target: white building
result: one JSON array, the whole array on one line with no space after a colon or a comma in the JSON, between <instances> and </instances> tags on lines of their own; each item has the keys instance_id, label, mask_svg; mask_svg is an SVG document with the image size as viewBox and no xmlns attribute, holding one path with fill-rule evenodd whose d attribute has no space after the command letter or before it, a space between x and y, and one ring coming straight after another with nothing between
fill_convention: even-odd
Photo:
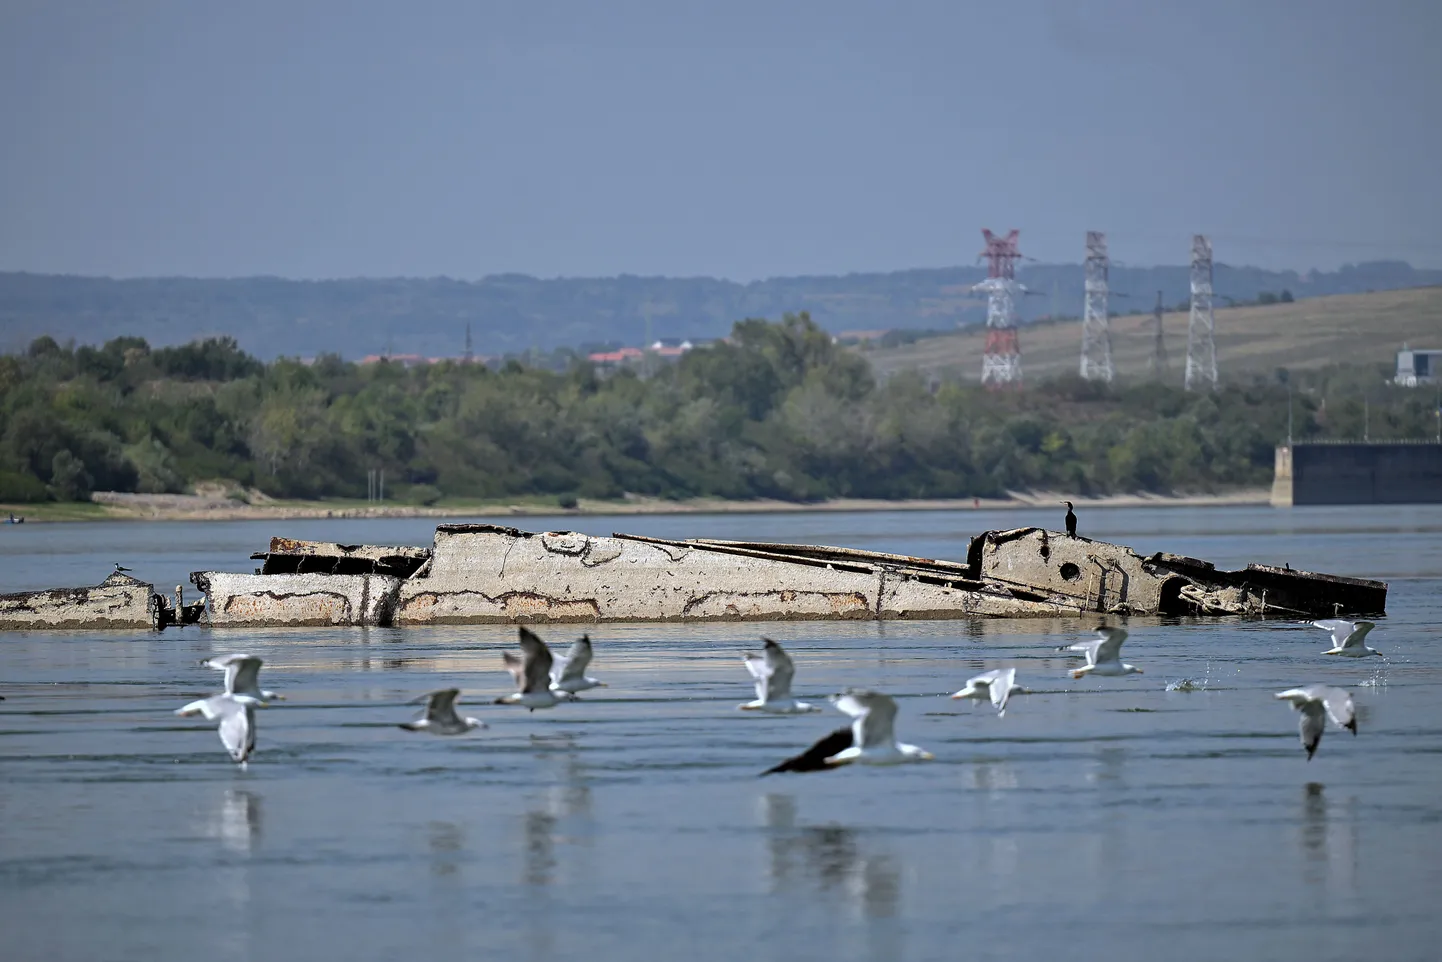
<instances>
[{"instance_id":1,"label":"white building","mask_svg":"<svg viewBox=\"0 0 1442 962\"><path fill-rule=\"evenodd\" d=\"M1442 349L1410 349L1404 344L1397 354L1397 366L1394 380L1396 384L1409 387L1442 382Z\"/></svg>"}]
</instances>

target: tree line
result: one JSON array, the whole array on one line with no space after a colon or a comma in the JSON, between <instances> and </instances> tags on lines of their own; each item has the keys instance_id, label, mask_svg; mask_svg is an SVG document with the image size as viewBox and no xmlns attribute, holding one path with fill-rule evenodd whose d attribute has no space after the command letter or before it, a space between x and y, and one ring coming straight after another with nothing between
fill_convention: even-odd
<instances>
[{"instance_id":1,"label":"tree line","mask_svg":"<svg viewBox=\"0 0 1442 962\"><path fill-rule=\"evenodd\" d=\"M877 382L864 356L837 344L804 314L736 323L729 338L649 371L601 372L581 361L562 373L510 362L499 368L449 361L412 367L387 362L359 365L333 355L262 363L226 337L158 349L133 336L78 348L41 336L22 354L0 356L0 501L81 500L93 491L182 492L199 482L222 479L281 498L363 498L370 470L386 471L388 495L412 503L525 496L616 498L628 493L665 497L777 498L801 501L834 497L895 498L995 496L1013 488L1078 492L1206 490L1270 480L1274 445L1286 436L1288 387L1282 377L1258 377L1209 393L1191 393L1153 382L1099 384L1072 377L1029 384L1025 391L990 391L968 383L931 383L908 373ZM1377 371L1340 369L1292 376L1293 433L1298 437L1333 435L1374 437L1432 435L1431 397L1364 397Z\"/></svg>"}]
</instances>

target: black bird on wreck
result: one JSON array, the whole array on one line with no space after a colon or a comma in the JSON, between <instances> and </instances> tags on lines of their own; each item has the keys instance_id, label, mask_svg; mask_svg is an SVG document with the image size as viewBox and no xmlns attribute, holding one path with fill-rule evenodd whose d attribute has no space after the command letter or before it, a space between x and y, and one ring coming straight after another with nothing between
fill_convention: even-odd
<instances>
[{"instance_id":1,"label":"black bird on wreck","mask_svg":"<svg viewBox=\"0 0 1442 962\"><path fill-rule=\"evenodd\" d=\"M1065 518L1065 529L1068 536L1074 538L1076 537L1077 519L1073 509L1073 503L1069 501L1061 501L1060 503L1065 504L1068 509Z\"/></svg>"}]
</instances>

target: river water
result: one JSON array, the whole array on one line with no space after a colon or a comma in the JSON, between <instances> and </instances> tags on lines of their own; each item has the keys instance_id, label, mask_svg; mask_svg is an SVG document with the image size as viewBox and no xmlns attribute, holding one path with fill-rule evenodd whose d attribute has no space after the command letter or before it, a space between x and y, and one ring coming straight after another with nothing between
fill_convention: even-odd
<instances>
[{"instance_id":1,"label":"river water","mask_svg":"<svg viewBox=\"0 0 1442 962\"><path fill-rule=\"evenodd\" d=\"M337 958L734 959L1436 959L1442 926L1442 508L1212 508L1084 509L1081 533L1236 565L1253 560L1390 580L1388 613L1368 640L1386 659L1324 659L1325 633L1284 622L1132 619L1125 653L1146 675L1073 681L1057 648L1089 634L1080 620L595 627L592 674L610 683L576 704L536 713L487 703L508 690L498 653L515 640L509 628L3 633L0 637L0 959L260 960ZM271 534L352 542L429 543L431 520L31 525L0 530L0 591L97 582L119 561L164 587L203 567L246 571ZM899 697L898 734L936 754L934 763L759 779L755 774L845 721L839 713L761 718L734 709L753 694L739 656L766 632L789 646L797 662L797 694L819 698L850 684L877 687ZM523 527L820 542L958 559L979 528L1060 522L1060 510L524 519ZM261 711L258 750L246 772L229 763L212 728L170 713L219 682L199 658L244 649L266 659L263 681L289 698ZM1297 714L1270 694L1316 680L1350 687L1359 708L1359 736L1331 728L1310 764L1297 742ZM489 728L457 739L400 732L412 696L452 684ZM1015 697L1006 717L945 698L978 669L1013 665L1032 694ZM576 633L562 626L541 633L562 646Z\"/></svg>"}]
</instances>

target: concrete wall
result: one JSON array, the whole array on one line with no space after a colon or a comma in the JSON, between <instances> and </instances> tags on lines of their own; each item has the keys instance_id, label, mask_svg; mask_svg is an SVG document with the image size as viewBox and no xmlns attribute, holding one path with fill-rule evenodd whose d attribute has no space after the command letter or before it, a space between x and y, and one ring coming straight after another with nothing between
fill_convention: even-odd
<instances>
[{"instance_id":1,"label":"concrete wall","mask_svg":"<svg viewBox=\"0 0 1442 962\"><path fill-rule=\"evenodd\" d=\"M1282 505L1442 503L1442 445L1431 443L1378 443L1295 444L1286 459L1279 448L1272 503ZM1290 468L1290 480L1285 475L1284 468Z\"/></svg>"}]
</instances>

